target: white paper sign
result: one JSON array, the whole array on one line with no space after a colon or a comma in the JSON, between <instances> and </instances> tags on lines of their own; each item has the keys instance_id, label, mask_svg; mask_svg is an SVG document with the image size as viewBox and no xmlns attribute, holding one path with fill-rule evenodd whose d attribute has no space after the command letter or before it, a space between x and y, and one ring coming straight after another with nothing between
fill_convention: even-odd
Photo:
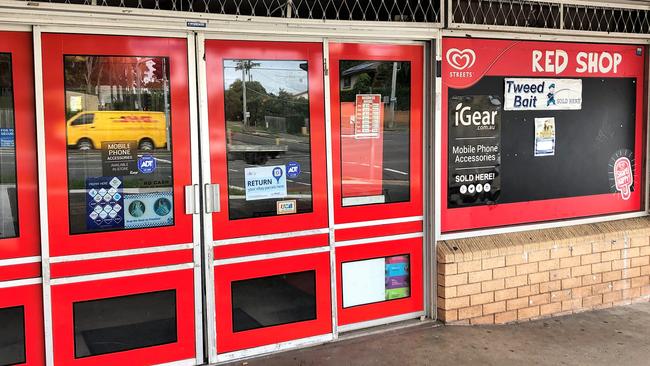
<instances>
[{"instance_id":1,"label":"white paper sign","mask_svg":"<svg viewBox=\"0 0 650 366\"><path fill-rule=\"evenodd\" d=\"M269 199L283 198L287 196L286 169L284 165L261 167L249 168L245 168L245 181L246 201Z\"/></svg>"},{"instance_id":2,"label":"white paper sign","mask_svg":"<svg viewBox=\"0 0 650 366\"><path fill-rule=\"evenodd\" d=\"M519 110L580 110L582 105L582 79L513 78L505 78L504 105L504 109L508 111Z\"/></svg>"},{"instance_id":3,"label":"white paper sign","mask_svg":"<svg viewBox=\"0 0 650 366\"><path fill-rule=\"evenodd\" d=\"M386 269L385 258L374 259L350 262L342 264L342 284L343 308L347 307L384 301L386 298L385 275Z\"/></svg>"},{"instance_id":4,"label":"white paper sign","mask_svg":"<svg viewBox=\"0 0 650 366\"><path fill-rule=\"evenodd\" d=\"M535 118L535 141L534 156L553 156L555 151L555 117L550 117L548 118Z\"/></svg>"}]
</instances>

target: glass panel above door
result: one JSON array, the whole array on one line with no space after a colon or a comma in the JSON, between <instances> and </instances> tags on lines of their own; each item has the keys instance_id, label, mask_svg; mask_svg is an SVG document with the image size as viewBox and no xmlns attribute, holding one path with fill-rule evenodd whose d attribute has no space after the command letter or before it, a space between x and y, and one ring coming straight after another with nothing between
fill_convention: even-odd
<instances>
[{"instance_id":1,"label":"glass panel above door","mask_svg":"<svg viewBox=\"0 0 650 366\"><path fill-rule=\"evenodd\" d=\"M71 234L167 226L174 224L171 124L169 72L169 60L164 57L129 57L70 55L64 56L68 178L70 229Z\"/></svg>"},{"instance_id":2,"label":"glass panel above door","mask_svg":"<svg viewBox=\"0 0 650 366\"><path fill-rule=\"evenodd\" d=\"M340 97L342 206L354 206L372 204L405 202L410 200L410 145L411 63L402 61L346 61L340 61Z\"/></svg>"},{"instance_id":3,"label":"glass panel above door","mask_svg":"<svg viewBox=\"0 0 650 366\"><path fill-rule=\"evenodd\" d=\"M313 212L312 193L308 65L308 61L281 61L238 59L224 60L224 90L228 168L229 216L230 220L300 213Z\"/></svg>"}]
</instances>

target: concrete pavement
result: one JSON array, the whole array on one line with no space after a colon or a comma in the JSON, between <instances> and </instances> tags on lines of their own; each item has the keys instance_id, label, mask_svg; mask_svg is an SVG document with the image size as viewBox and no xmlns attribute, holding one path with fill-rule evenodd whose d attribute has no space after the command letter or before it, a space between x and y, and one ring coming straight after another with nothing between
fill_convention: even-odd
<instances>
[{"instance_id":1,"label":"concrete pavement","mask_svg":"<svg viewBox=\"0 0 650 366\"><path fill-rule=\"evenodd\" d=\"M287 366L404 365L527 365L650 365L650 302L630 305L516 324L497 326L440 326L432 322L373 335L355 338L304 349L233 363L229 365L268 366Z\"/></svg>"}]
</instances>

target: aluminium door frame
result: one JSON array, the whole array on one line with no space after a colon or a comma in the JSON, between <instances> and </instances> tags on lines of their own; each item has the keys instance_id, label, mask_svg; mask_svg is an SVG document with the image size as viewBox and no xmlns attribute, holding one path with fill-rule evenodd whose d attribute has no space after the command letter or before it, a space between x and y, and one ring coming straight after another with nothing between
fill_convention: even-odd
<instances>
[{"instance_id":1,"label":"aluminium door frame","mask_svg":"<svg viewBox=\"0 0 650 366\"><path fill-rule=\"evenodd\" d=\"M55 257L53 262L50 257L49 244L47 182L45 140L45 132L42 47L41 42L43 33L137 36L168 38L185 38L187 42L187 50L188 62L194 58L194 32L169 32L93 27L79 27L60 25L34 25L32 28L33 36L35 84L36 132L37 139L39 210L40 219L44 324L46 365L54 366L53 347L51 285L79 282L77 281L105 279L193 268L194 276L194 305L195 351L194 358L172 362L177 366L202 364L204 360L203 351L202 285L201 276L201 243L199 215L193 215L192 231L193 239L192 243L181 243L157 247L132 249ZM143 253L164 252L175 250L180 247L193 249L193 263L149 268L57 279L50 279L50 263L96 258L104 258ZM198 152L198 135L196 91L191 85L188 89L190 134L191 168L191 185L199 185ZM188 63L188 80L194 79L195 66Z\"/></svg>"}]
</instances>

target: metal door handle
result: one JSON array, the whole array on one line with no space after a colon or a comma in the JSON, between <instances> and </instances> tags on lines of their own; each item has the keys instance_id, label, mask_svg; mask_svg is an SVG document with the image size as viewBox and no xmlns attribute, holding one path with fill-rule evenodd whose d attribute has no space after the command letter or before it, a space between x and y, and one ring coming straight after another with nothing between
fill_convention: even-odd
<instances>
[{"instance_id":1,"label":"metal door handle","mask_svg":"<svg viewBox=\"0 0 650 366\"><path fill-rule=\"evenodd\" d=\"M206 184L204 185L205 213L209 214L216 212L220 212L220 184Z\"/></svg>"},{"instance_id":2,"label":"metal door handle","mask_svg":"<svg viewBox=\"0 0 650 366\"><path fill-rule=\"evenodd\" d=\"M185 214L191 215L200 213L199 207L198 203L200 198L199 195L199 187L198 183L193 185L189 185L185 186Z\"/></svg>"}]
</instances>

